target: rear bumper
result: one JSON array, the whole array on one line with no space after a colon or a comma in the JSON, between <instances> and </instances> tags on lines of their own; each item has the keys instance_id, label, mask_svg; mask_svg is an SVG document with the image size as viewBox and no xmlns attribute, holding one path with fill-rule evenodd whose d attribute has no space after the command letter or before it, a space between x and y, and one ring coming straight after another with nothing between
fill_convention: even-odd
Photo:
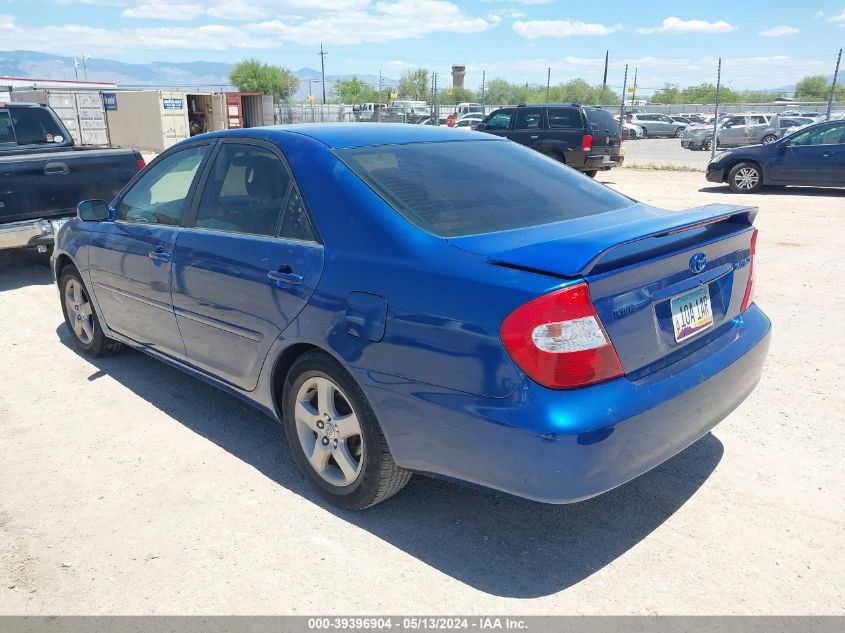
<instances>
[{"instance_id":1,"label":"rear bumper","mask_svg":"<svg viewBox=\"0 0 845 633\"><path fill-rule=\"evenodd\" d=\"M37 219L5 224L0 224L0 250L38 246L43 245L47 246L52 244L60 223L54 220Z\"/></svg>"},{"instance_id":2,"label":"rear bumper","mask_svg":"<svg viewBox=\"0 0 845 633\"><path fill-rule=\"evenodd\" d=\"M753 304L726 332L692 354L636 382L623 378L587 388L569 391L552 391L529 382L506 399L484 398L361 370L355 373L380 420L396 462L407 469L435 474L545 503L568 503L592 497L622 484L655 467L702 437L745 399L759 381L770 340L770 323L762 311Z\"/></svg>"}]
</instances>

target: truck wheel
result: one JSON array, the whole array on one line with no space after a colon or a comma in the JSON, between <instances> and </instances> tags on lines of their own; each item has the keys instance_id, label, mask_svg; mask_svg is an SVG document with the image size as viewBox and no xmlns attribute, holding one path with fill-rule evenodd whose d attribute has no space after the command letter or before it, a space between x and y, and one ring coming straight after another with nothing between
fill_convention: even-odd
<instances>
[{"instance_id":1,"label":"truck wheel","mask_svg":"<svg viewBox=\"0 0 845 633\"><path fill-rule=\"evenodd\" d=\"M98 357L109 355L121 350L124 345L105 336L87 290L84 285L78 272L73 266L67 266L62 272L59 283L62 308L66 323L72 338L77 349L87 356Z\"/></svg>"},{"instance_id":2,"label":"truck wheel","mask_svg":"<svg viewBox=\"0 0 845 633\"><path fill-rule=\"evenodd\" d=\"M411 478L411 473L396 465L374 413L360 388L342 366L324 352L312 351L301 356L291 367L284 385L282 408L282 417L289 448L300 470L319 495L334 504L350 510L360 510L384 501L401 490Z\"/></svg>"},{"instance_id":3,"label":"truck wheel","mask_svg":"<svg viewBox=\"0 0 845 633\"><path fill-rule=\"evenodd\" d=\"M762 174L758 165L748 162L744 162L738 164L731 169L728 176L728 184L733 191L739 193L754 193L759 191L762 187Z\"/></svg>"},{"instance_id":4,"label":"truck wheel","mask_svg":"<svg viewBox=\"0 0 845 633\"><path fill-rule=\"evenodd\" d=\"M777 141L778 140L777 136L769 134L770 135L765 135L761 140L762 145L763 144L771 144Z\"/></svg>"}]
</instances>

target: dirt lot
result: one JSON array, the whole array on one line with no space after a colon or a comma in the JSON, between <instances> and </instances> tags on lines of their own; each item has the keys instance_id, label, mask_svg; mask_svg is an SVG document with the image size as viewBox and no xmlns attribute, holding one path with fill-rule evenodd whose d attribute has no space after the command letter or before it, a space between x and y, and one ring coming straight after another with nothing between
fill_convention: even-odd
<instances>
[{"instance_id":1,"label":"dirt lot","mask_svg":"<svg viewBox=\"0 0 845 633\"><path fill-rule=\"evenodd\" d=\"M331 509L316 499L296 471L277 425L241 402L135 351L92 362L72 351L48 271L29 257L0 255L0 590L0 612L21 614L274 613L294 614L573 613L844 614L845 606L845 402L842 323L845 237L845 192L793 190L740 198L708 185L701 174L624 170L598 178L641 200L675 209L712 202L759 204L758 300L774 322L774 342L763 380L752 396L711 434L663 466L617 490L584 503L561 507L535 507L419 476L394 500L358 515Z\"/></svg>"}]
</instances>

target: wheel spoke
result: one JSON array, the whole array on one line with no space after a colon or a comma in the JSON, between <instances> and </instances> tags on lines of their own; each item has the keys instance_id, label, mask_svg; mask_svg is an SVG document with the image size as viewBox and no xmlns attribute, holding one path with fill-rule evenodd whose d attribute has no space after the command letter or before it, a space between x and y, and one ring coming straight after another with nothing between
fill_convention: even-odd
<instances>
[{"instance_id":1,"label":"wheel spoke","mask_svg":"<svg viewBox=\"0 0 845 633\"><path fill-rule=\"evenodd\" d=\"M321 432L317 425L319 414L313 409L309 403L297 400L295 407L294 415L296 422L303 424L316 433Z\"/></svg>"},{"instance_id":2,"label":"wheel spoke","mask_svg":"<svg viewBox=\"0 0 845 633\"><path fill-rule=\"evenodd\" d=\"M75 319L73 322L73 329L77 336L81 339L84 331L82 325L82 321L79 319Z\"/></svg>"},{"instance_id":3,"label":"wheel spoke","mask_svg":"<svg viewBox=\"0 0 845 633\"><path fill-rule=\"evenodd\" d=\"M92 310L90 302L86 302L82 304L81 303L79 312L83 316L83 320L92 316Z\"/></svg>"},{"instance_id":4,"label":"wheel spoke","mask_svg":"<svg viewBox=\"0 0 845 633\"><path fill-rule=\"evenodd\" d=\"M353 482L358 472L358 464L351 454L345 442L341 442L332 452L333 456L344 476L344 483L347 485Z\"/></svg>"},{"instance_id":5,"label":"wheel spoke","mask_svg":"<svg viewBox=\"0 0 845 633\"><path fill-rule=\"evenodd\" d=\"M338 431L338 437L342 439L361 434L361 428L357 416L353 413L336 418L333 420Z\"/></svg>"},{"instance_id":6,"label":"wheel spoke","mask_svg":"<svg viewBox=\"0 0 845 633\"><path fill-rule=\"evenodd\" d=\"M83 318L79 322L83 331L87 337L86 342L91 340L93 337L93 326L88 319Z\"/></svg>"},{"instance_id":7,"label":"wheel spoke","mask_svg":"<svg viewBox=\"0 0 845 633\"><path fill-rule=\"evenodd\" d=\"M322 474L326 469L328 464L328 460L332 453L332 452L328 445L324 445L319 437L315 439L313 450L308 459L310 463L317 473L322 475Z\"/></svg>"},{"instance_id":8,"label":"wheel spoke","mask_svg":"<svg viewBox=\"0 0 845 633\"><path fill-rule=\"evenodd\" d=\"M319 413L324 416L327 415L332 418L338 417L334 405L334 399L335 387L331 382L320 377L317 381L317 405Z\"/></svg>"}]
</instances>

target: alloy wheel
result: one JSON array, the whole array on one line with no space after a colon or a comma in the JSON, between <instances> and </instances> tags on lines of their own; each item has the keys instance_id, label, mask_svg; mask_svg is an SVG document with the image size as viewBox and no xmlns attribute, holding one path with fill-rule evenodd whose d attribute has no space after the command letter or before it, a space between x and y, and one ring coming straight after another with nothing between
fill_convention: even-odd
<instances>
[{"instance_id":1,"label":"alloy wheel","mask_svg":"<svg viewBox=\"0 0 845 633\"><path fill-rule=\"evenodd\" d=\"M750 190L755 188L759 180L759 174L757 170L751 167L745 167L739 170L738 170L734 177L734 182L739 189Z\"/></svg>"},{"instance_id":2,"label":"alloy wheel","mask_svg":"<svg viewBox=\"0 0 845 633\"><path fill-rule=\"evenodd\" d=\"M94 324L92 307L86 292L79 281L71 278L66 285L64 299L69 322L76 337L85 345L91 344L94 337Z\"/></svg>"},{"instance_id":3,"label":"alloy wheel","mask_svg":"<svg viewBox=\"0 0 845 633\"><path fill-rule=\"evenodd\" d=\"M304 381L296 395L294 414L298 439L309 463L316 473L329 484L340 487L353 484L362 470L364 449L362 431L359 420L348 399L339 386L326 377L316 376Z\"/></svg>"}]
</instances>

